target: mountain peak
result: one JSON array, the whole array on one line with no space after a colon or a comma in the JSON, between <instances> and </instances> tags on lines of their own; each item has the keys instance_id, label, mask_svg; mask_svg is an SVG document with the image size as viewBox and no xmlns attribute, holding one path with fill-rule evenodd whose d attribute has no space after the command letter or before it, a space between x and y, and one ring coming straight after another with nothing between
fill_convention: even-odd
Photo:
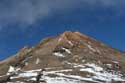
<instances>
[{"instance_id":1,"label":"mountain peak","mask_svg":"<svg viewBox=\"0 0 125 83\"><path fill-rule=\"evenodd\" d=\"M67 42L71 45L73 44L71 43L74 39L75 40L79 38L74 32L67 31L63 33L59 36L58 43L59 44L66 44Z\"/></svg>"},{"instance_id":2,"label":"mountain peak","mask_svg":"<svg viewBox=\"0 0 125 83\"><path fill-rule=\"evenodd\" d=\"M58 43L63 43L69 41L67 42L72 41L77 41L81 39L82 38L86 38L84 39L89 38L87 36L80 33L81 32L75 32L67 31L63 33L59 36L59 40Z\"/></svg>"},{"instance_id":3,"label":"mountain peak","mask_svg":"<svg viewBox=\"0 0 125 83\"><path fill-rule=\"evenodd\" d=\"M122 73L124 76L125 72L125 57L120 54L121 52L106 45L102 43L101 43L94 39L79 32L75 32L67 31L58 36L50 38L50 37L43 40L39 43L36 45L31 47L27 46L26 46L19 51L16 55L11 57L3 62L0 62L0 82L1 83L1 79L4 78L4 80L2 80L7 82L6 77L8 77L8 73L10 75L12 83L20 82L27 83L31 83L31 81L37 81L33 79L37 77L37 73L41 72L41 69L45 69L48 71L45 71L45 76L43 76L47 82L45 83L52 83L56 82L61 83L59 82L66 83L68 79L69 81L68 82L72 83L76 83L77 79L80 83L86 82L84 83L104 83L112 83L112 80L119 83L125 81L124 77L123 79L122 77ZM11 75L11 73L14 73L16 75ZM53 81L49 81L52 77ZM71 81L72 78L75 82ZM8 71L13 70L13 72ZM119 55L121 56L116 56Z\"/></svg>"},{"instance_id":4,"label":"mountain peak","mask_svg":"<svg viewBox=\"0 0 125 83\"><path fill-rule=\"evenodd\" d=\"M89 39L90 37L77 31L73 32L69 31L64 32L62 35L61 33L61 37L65 38L78 39L82 38L83 39Z\"/></svg>"},{"instance_id":5,"label":"mountain peak","mask_svg":"<svg viewBox=\"0 0 125 83\"><path fill-rule=\"evenodd\" d=\"M88 36L77 31L78 32L74 32L75 34L83 38L86 38L87 40Z\"/></svg>"}]
</instances>

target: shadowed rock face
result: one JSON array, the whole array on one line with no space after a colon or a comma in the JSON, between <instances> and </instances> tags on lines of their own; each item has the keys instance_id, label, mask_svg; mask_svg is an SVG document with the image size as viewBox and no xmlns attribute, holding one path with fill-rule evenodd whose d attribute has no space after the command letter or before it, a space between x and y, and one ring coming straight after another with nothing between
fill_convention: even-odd
<instances>
[{"instance_id":1,"label":"shadowed rock face","mask_svg":"<svg viewBox=\"0 0 125 83\"><path fill-rule=\"evenodd\" d=\"M36 45L32 47L26 46L22 49L15 55L1 62L0 63L0 75L4 75L8 73L8 71L10 68L10 66L14 67L15 71L19 70L22 71L37 70L43 68L47 69L47 72L60 70L64 70L71 69L71 71L65 71L60 75L64 74L63 76L67 78L66 74L67 75L81 76L83 78L88 76L91 78L93 78L92 80L94 83L94 80L93 79L96 79L96 81L102 82L105 80L102 80L95 78L97 73L98 76L104 74L104 72L108 75L110 70L111 74L113 72L118 72L120 75L125 73L125 56L122 56L122 52L121 52L118 50L112 48L92 38L80 33L81 32L64 32L64 33L56 37L46 38ZM19 78L13 79L14 82L19 81L26 79L32 78L32 75L30 78L30 76L27 78ZM47 75L52 77L56 76L60 76L52 72L52 74ZM84 79L80 79L86 81L90 81L90 79L89 80L85 80L86 78ZM67 77L70 78L76 79L71 76ZM19 75L22 74L18 72L17 74ZM118 79L116 82L119 81ZM110 80L109 78L108 82Z\"/></svg>"}]
</instances>

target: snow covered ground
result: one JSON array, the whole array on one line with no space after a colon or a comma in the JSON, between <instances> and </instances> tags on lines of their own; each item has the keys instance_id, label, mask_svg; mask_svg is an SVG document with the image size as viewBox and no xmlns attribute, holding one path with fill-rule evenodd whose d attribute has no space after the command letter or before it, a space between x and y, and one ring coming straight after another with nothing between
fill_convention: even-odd
<instances>
[{"instance_id":1,"label":"snow covered ground","mask_svg":"<svg viewBox=\"0 0 125 83\"><path fill-rule=\"evenodd\" d=\"M86 72L91 73L95 76L83 77L78 75L64 74L64 72L70 72L74 70L72 69L57 70L53 71L55 70L51 71L47 71L43 73L43 77L40 79L43 80L43 79L48 83L92 83L90 82L99 83L111 83L113 81L124 81L125 83L125 79L123 77L122 79L122 74L119 73L121 72L108 72L106 71L101 67L95 64L91 63L87 63L83 65L83 64L70 63L68 64L72 64L74 67L75 68L79 68L80 73L81 72ZM35 81L36 79L36 77L38 73L41 70L39 69L36 70L24 71L20 73L17 74L19 75L11 77L12 80L18 78L25 77L23 78L28 78L27 82L28 80L32 80ZM15 83L24 83L26 82L22 82L18 81ZM53 76L48 76L51 75L56 75L52 77ZM10 83L14 83L12 82L7 82ZM12 69L12 67L9 68ZM47 68L50 69L52 68Z\"/></svg>"}]
</instances>

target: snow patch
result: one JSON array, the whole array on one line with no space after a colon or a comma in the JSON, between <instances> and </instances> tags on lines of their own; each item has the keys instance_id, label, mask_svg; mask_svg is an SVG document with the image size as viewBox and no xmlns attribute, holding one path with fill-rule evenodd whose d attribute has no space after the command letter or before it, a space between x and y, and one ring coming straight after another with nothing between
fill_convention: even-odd
<instances>
[{"instance_id":1,"label":"snow patch","mask_svg":"<svg viewBox=\"0 0 125 83\"><path fill-rule=\"evenodd\" d=\"M84 60L82 60L82 63L87 62Z\"/></svg>"},{"instance_id":2,"label":"snow patch","mask_svg":"<svg viewBox=\"0 0 125 83\"><path fill-rule=\"evenodd\" d=\"M14 72L15 70L16 69L12 66L11 65L8 71L9 72Z\"/></svg>"},{"instance_id":3,"label":"snow patch","mask_svg":"<svg viewBox=\"0 0 125 83\"><path fill-rule=\"evenodd\" d=\"M14 77L11 77L11 79L13 79L23 77L31 77L35 76L36 78L37 74L36 72L22 72L24 73L20 73L18 76Z\"/></svg>"},{"instance_id":4,"label":"snow patch","mask_svg":"<svg viewBox=\"0 0 125 83\"><path fill-rule=\"evenodd\" d=\"M107 64L105 65L109 68L112 68L112 64Z\"/></svg>"},{"instance_id":5,"label":"snow patch","mask_svg":"<svg viewBox=\"0 0 125 83\"><path fill-rule=\"evenodd\" d=\"M61 48L67 52L67 53L71 54L71 51L69 49L63 48Z\"/></svg>"},{"instance_id":6,"label":"snow patch","mask_svg":"<svg viewBox=\"0 0 125 83\"><path fill-rule=\"evenodd\" d=\"M43 75L44 77L42 78L40 79L43 80L43 79L44 78L44 80L48 83L84 83L86 81L98 83L111 83L113 81L125 81L125 79L122 78L122 74L119 73L121 72L112 71L114 72L108 72L101 67L93 63L80 64L76 63L72 63L66 62L71 65L75 68L77 68L80 70L78 71L91 73L93 74L91 77L91 75L88 77L84 77L77 75L64 74L63 72L66 72L73 71L73 69L56 70L54 72L54 70L52 71L45 71ZM37 76L39 71L41 71L41 69L39 69L35 70L23 71L21 72L17 74L19 75L11 77L11 79L13 79L23 77L29 78L29 80L36 80L36 76ZM52 74L55 75L57 75L57 77L50 77L48 76ZM10 70L13 71L14 69L14 67L10 66ZM15 82L18 83L24 83L22 82ZM47 68L50 69L52 68Z\"/></svg>"},{"instance_id":7,"label":"snow patch","mask_svg":"<svg viewBox=\"0 0 125 83\"><path fill-rule=\"evenodd\" d=\"M55 53L52 54L59 57L66 57L64 55L59 52L55 52Z\"/></svg>"},{"instance_id":8,"label":"snow patch","mask_svg":"<svg viewBox=\"0 0 125 83\"><path fill-rule=\"evenodd\" d=\"M9 74L15 72L15 68L12 66L10 66L8 71L7 75L11 75Z\"/></svg>"},{"instance_id":9,"label":"snow patch","mask_svg":"<svg viewBox=\"0 0 125 83\"><path fill-rule=\"evenodd\" d=\"M25 62L26 67L28 64L28 62Z\"/></svg>"},{"instance_id":10,"label":"snow patch","mask_svg":"<svg viewBox=\"0 0 125 83\"><path fill-rule=\"evenodd\" d=\"M59 38L58 43L59 44L62 40L62 38Z\"/></svg>"},{"instance_id":11,"label":"snow patch","mask_svg":"<svg viewBox=\"0 0 125 83\"><path fill-rule=\"evenodd\" d=\"M16 83L26 83L24 82L16 81L18 82Z\"/></svg>"},{"instance_id":12,"label":"snow patch","mask_svg":"<svg viewBox=\"0 0 125 83\"><path fill-rule=\"evenodd\" d=\"M68 78L77 80L86 81L95 82L99 82L97 81L96 81L91 78L87 78L75 75L66 75L62 73L56 73L57 75ZM64 83L65 83L65 82L64 81ZM71 83L72 83L72 82L71 81Z\"/></svg>"},{"instance_id":13,"label":"snow patch","mask_svg":"<svg viewBox=\"0 0 125 83\"><path fill-rule=\"evenodd\" d=\"M93 52L97 52L96 51L94 48L93 49L91 45L87 45L89 49L93 51Z\"/></svg>"},{"instance_id":14,"label":"snow patch","mask_svg":"<svg viewBox=\"0 0 125 83\"><path fill-rule=\"evenodd\" d=\"M31 72L25 72L27 73L22 73L18 76L21 77L28 77L37 76L37 73Z\"/></svg>"},{"instance_id":15,"label":"snow patch","mask_svg":"<svg viewBox=\"0 0 125 83\"><path fill-rule=\"evenodd\" d=\"M94 74L94 76L90 77L95 80L100 80L108 82L111 82L112 80L117 81L125 81L125 79L122 78L122 74L121 74L118 72L113 71L115 72L108 72L103 69L103 68L98 66L94 64L86 63L88 64L84 64L88 67L86 68L80 69L80 71L87 72Z\"/></svg>"},{"instance_id":16,"label":"snow patch","mask_svg":"<svg viewBox=\"0 0 125 83\"><path fill-rule=\"evenodd\" d=\"M97 51L96 49L97 53L102 54L98 48Z\"/></svg>"},{"instance_id":17,"label":"snow patch","mask_svg":"<svg viewBox=\"0 0 125 83\"><path fill-rule=\"evenodd\" d=\"M36 64L39 64L40 63L40 59L38 57L36 60Z\"/></svg>"},{"instance_id":18,"label":"snow patch","mask_svg":"<svg viewBox=\"0 0 125 83\"><path fill-rule=\"evenodd\" d=\"M67 64L68 64L74 67L75 68L84 68L85 66L81 64L79 64L67 62Z\"/></svg>"},{"instance_id":19,"label":"snow patch","mask_svg":"<svg viewBox=\"0 0 125 83\"><path fill-rule=\"evenodd\" d=\"M93 69L93 70L98 72L99 71L103 71L103 68L96 65L92 63L90 63L92 64L88 63L84 65L88 66Z\"/></svg>"},{"instance_id":20,"label":"snow patch","mask_svg":"<svg viewBox=\"0 0 125 83\"><path fill-rule=\"evenodd\" d=\"M83 79L89 81L87 80L92 80L89 78L85 78L85 79L81 77L74 76L70 76L70 77L75 78L75 79L69 79L69 78L69 74L68 76L62 75L62 77L51 78L49 77L45 77L45 79L47 82L48 83L84 83L82 82L81 81L81 80L77 80L76 78L79 78L77 79L81 78L82 78L83 81Z\"/></svg>"},{"instance_id":21,"label":"snow patch","mask_svg":"<svg viewBox=\"0 0 125 83\"><path fill-rule=\"evenodd\" d=\"M73 46L73 43L70 41L67 42L72 46Z\"/></svg>"}]
</instances>

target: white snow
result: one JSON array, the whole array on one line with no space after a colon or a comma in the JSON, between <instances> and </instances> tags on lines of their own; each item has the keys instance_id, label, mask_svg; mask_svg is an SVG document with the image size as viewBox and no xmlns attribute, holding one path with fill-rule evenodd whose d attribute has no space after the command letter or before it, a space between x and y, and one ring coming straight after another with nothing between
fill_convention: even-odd
<instances>
[{"instance_id":1,"label":"white snow","mask_svg":"<svg viewBox=\"0 0 125 83\"><path fill-rule=\"evenodd\" d=\"M92 68L93 68L94 71L103 71L103 68L96 65L92 63L90 63L92 64L88 63L84 65L91 67Z\"/></svg>"},{"instance_id":2,"label":"white snow","mask_svg":"<svg viewBox=\"0 0 125 83\"><path fill-rule=\"evenodd\" d=\"M24 82L16 81L18 82L16 83L26 83Z\"/></svg>"},{"instance_id":3,"label":"white snow","mask_svg":"<svg viewBox=\"0 0 125 83\"><path fill-rule=\"evenodd\" d=\"M85 78L77 76L69 75L60 74L61 77L52 78L48 77L45 77L45 78L47 82L48 83L85 83L80 81L82 80L87 81L98 82L96 81L95 81L90 78Z\"/></svg>"},{"instance_id":4,"label":"white snow","mask_svg":"<svg viewBox=\"0 0 125 83\"><path fill-rule=\"evenodd\" d=\"M28 64L28 62L25 62L26 67Z\"/></svg>"},{"instance_id":5,"label":"white snow","mask_svg":"<svg viewBox=\"0 0 125 83\"><path fill-rule=\"evenodd\" d=\"M40 63L40 59L38 57L36 60L36 64L39 64Z\"/></svg>"},{"instance_id":6,"label":"white snow","mask_svg":"<svg viewBox=\"0 0 125 83\"><path fill-rule=\"evenodd\" d=\"M31 72L25 72L27 73L22 73L18 76L21 77L28 77L37 76L37 73Z\"/></svg>"},{"instance_id":7,"label":"white snow","mask_svg":"<svg viewBox=\"0 0 125 83\"><path fill-rule=\"evenodd\" d=\"M70 41L67 42L72 46L73 46L73 43Z\"/></svg>"},{"instance_id":8,"label":"white snow","mask_svg":"<svg viewBox=\"0 0 125 83\"><path fill-rule=\"evenodd\" d=\"M119 73L121 72L114 72L116 71L110 72L105 71L102 67L101 67L93 63L80 64L76 63L72 63L66 62L69 64L73 65L74 68L78 68L80 70L78 71L91 73L93 74L92 76L88 74L89 77L84 77L76 75L65 74L62 72L66 72L73 71L73 69L67 69L51 71L46 71L45 70L44 75L42 79L41 77L41 81L44 77L44 79L45 79L47 83L84 83L84 81L87 81L99 83L103 83L104 82L100 82L103 81L106 83L111 83L112 80L117 81L125 81L125 79L122 78L122 74ZM18 75L14 77L14 76L10 78L13 79L22 77L31 78L28 80L36 80L36 77L38 73L37 72L41 71L41 69L37 69L35 70L23 71L20 73L18 73ZM57 77L50 77L48 76L52 74L59 76ZM8 70L12 72L14 69L14 67L10 66L10 70ZM22 82L15 82L18 83L24 83ZM50 69L52 68L48 68L46 69ZM12 82L7 82L10 83ZM101 81L99 81L100 79Z\"/></svg>"},{"instance_id":9,"label":"white snow","mask_svg":"<svg viewBox=\"0 0 125 83\"><path fill-rule=\"evenodd\" d=\"M46 72L46 74L53 74L61 72L65 72L72 71L72 69L64 69L66 70L62 70L50 71Z\"/></svg>"},{"instance_id":10,"label":"white snow","mask_svg":"<svg viewBox=\"0 0 125 83\"><path fill-rule=\"evenodd\" d=\"M98 48L93 48L90 44L86 44L87 47L91 50L90 53L92 54L92 52L96 52L100 54L102 54L101 51ZM93 51L91 52L91 51Z\"/></svg>"},{"instance_id":11,"label":"white snow","mask_svg":"<svg viewBox=\"0 0 125 83\"><path fill-rule=\"evenodd\" d=\"M68 62L66 63L74 67L75 68L84 68L85 66L81 64L76 63L78 64L75 63L72 63Z\"/></svg>"},{"instance_id":12,"label":"white snow","mask_svg":"<svg viewBox=\"0 0 125 83\"><path fill-rule=\"evenodd\" d=\"M87 62L84 60L82 60L82 63Z\"/></svg>"},{"instance_id":13,"label":"white snow","mask_svg":"<svg viewBox=\"0 0 125 83\"><path fill-rule=\"evenodd\" d=\"M98 49L96 49L97 53L102 54L100 50Z\"/></svg>"},{"instance_id":14,"label":"white snow","mask_svg":"<svg viewBox=\"0 0 125 83\"><path fill-rule=\"evenodd\" d=\"M112 68L112 64L107 64L105 65L109 68Z\"/></svg>"},{"instance_id":15,"label":"white snow","mask_svg":"<svg viewBox=\"0 0 125 83\"><path fill-rule=\"evenodd\" d=\"M66 77L57 77L53 78L49 77L45 77L45 79L47 82L48 83L80 83L80 81L79 80L64 78Z\"/></svg>"},{"instance_id":16,"label":"white snow","mask_svg":"<svg viewBox=\"0 0 125 83\"><path fill-rule=\"evenodd\" d=\"M12 66L10 66L8 71L7 74L8 75L13 72L15 72L15 68Z\"/></svg>"},{"instance_id":17,"label":"white snow","mask_svg":"<svg viewBox=\"0 0 125 83\"><path fill-rule=\"evenodd\" d=\"M59 38L58 43L59 44L62 40L62 38Z\"/></svg>"},{"instance_id":18,"label":"white snow","mask_svg":"<svg viewBox=\"0 0 125 83\"><path fill-rule=\"evenodd\" d=\"M119 81L125 81L125 79L120 78L123 76L120 74L111 73L104 71L103 73L99 72L96 72L96 75L91 78L104 81L111 82L112 80Z\"/></svg>"},{"instance_id":19,"label":"white snow","mask_svg":"<svg viewBox=\"0 0 125 83\"><path fill-rule=\"evenodd\" d=\"M63 48L61 48L67 52L67 53L71 54L71 51L69 49Z\"/></svg>"},{"instance_id":20,"label":"white snow","mask_svg":"<svg viewBox=\"0 0 125 83\"><path fill-rule=\"evenodd\" d=\"M98 82L99 81L95 81L91 78L87 78L75 75L66 75L62 73L56 73L57 75L68 78L78 80L90 81L94 82Z\"/></svg>"},{"instance_id":21,"label":"white snow","mask_svg":"<svg viewBox=\"0 0 125 83\"><path fill-rule=\"evenodd\" d=\"M36 78L32 78L29 80L34 80L35 82Z\"/></svg>"},{"instance_id":22,"label":"white snow","mask_svg":"<svg viewBox=\"0 0 125 83\"><path fill-rule=\"evenodd\" d=\"M14 77L11 77L11 79L13 79L23 77L28 77L37 76L37 73L35 72L22 72L24 73L20 73L18 76Z\"/></svg>"},{"instance_id":23,"label":"white snow","mask_svg":"<svg viewBox=\"0 0 125 83\"><path fill-rule=\"evenodd\" d=\"M121 74L118 72L108 72L103 69L103 68L98 66L94 64L87 63L86 65L89 67L87 68L80 69L80 71L87 72L94 74L95 76L90 77L96 80L100 80L108 82L111 82L112 80L119 81L125 81L125 79L123 79Z\"/></svg>"},{"instance_id":24,"label":"white snow","mask_svg":"<svg viewBox=\"0 0 125 83\"><path fill-rule=\"evenodd\" d=\"M96 51L94 48L93 49L91 45L87 45L89 49L93 51L93 52L97 52Z\"/></svg>"},{"instance_id":25,"label":"white snow","mask_svg":"<svg viewBox=\"0 0 125 83\"><path fill-rule=\"evenodd\" d=\"M9 72L14 72L15 70L16 69L12 66L11 65L8 71Z\"/></svg>"},{"instance_id":26,"label":"white snow","mask_svg":"<svg viewBox=\"0 0 125 83\"><path fill-rule=\"evenodd\" d=\"M59 52L55 52L55 53L52 54L59 57L66 57L64 55Z\"/></svg>"}]
</instances>

